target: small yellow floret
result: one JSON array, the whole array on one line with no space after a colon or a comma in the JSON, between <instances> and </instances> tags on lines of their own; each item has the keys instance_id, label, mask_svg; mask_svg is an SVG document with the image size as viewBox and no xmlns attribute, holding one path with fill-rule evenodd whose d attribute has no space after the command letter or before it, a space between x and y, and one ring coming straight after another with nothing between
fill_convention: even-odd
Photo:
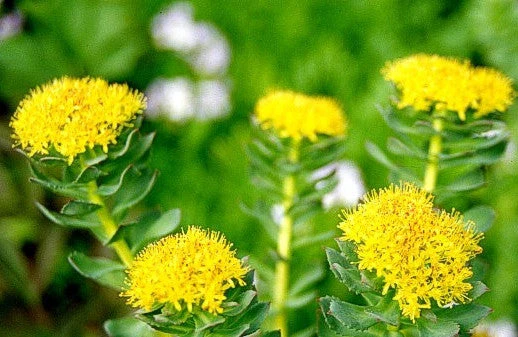
<instances>
[{"instance_id":1,"label":"small yellow floret","mask_svg":"<svg viewBox=\"0 0 518 337\"><path fill-rule=\"evenodd\" d=\"M138 254L132 265L127 271L127 290L121 293L121 296L128 297L127 302L132 306L149 310L156 304L171 304L179 311L186 309L191 312L194 304L213 314L223 313L222 304L225 299L225 290L236 287L236 283L242 286L246 284L243 279L248 270L235 255L235 251L231 250L231 245L220 233L201 229L197 227L189 227L186 233L171 235L149 245Z\"/></svg>"},{"instance_id":2,"label":"small yellow floret","mask_svg":"<svg viewBox=\"0 0 518 337\"><path fill-rule=\"evenodd\" d=\"M475 233L471 222L465 224L461 215L457 212L436 211L433 206L433 196L411 184L407 183L400 186L393 185L378 192L373 191L365 196L364 203L349 211L343 211L342 220L338 226L343 232L342 240L352 241L356 244L359 261L358 265L359 269L375 271L378 277L384 277L384 295L391 288L395 289L395 295L403 314L413 320L419 317L422 308L431 308L431 300L435 300L438 306L445 306L469 301L467 293L473 286L464 281L472 276L472 272L468 265L469 260L482 251L478 243L482 238L482 234Z\"/></svg>"},{"instance_id":3,"label":"small yellow floret","mask_svg":"<svg viewBox=\"0 0 518 337\"><path fill-rule=\"evenodd\" d=\"M467 111L473 110L475 119L495 111L504 112L512 102L514 95L511 80L492 68L474 67L467 61L461 61L451 58L434 55L418 54L412 56L387 63L382 70L385 79L394 83L400 91L400 97L398 103L398 108L412 107L417 110L428 111L435 109L441 111L451 111L456 112L461 120L465 120Z\"/></svg>"},{"instance_id":4,"label":"small yellow floret","mask_svg":"<svg viewBox=\"0 0 518 337\"><path fill-rule=\"evenodd\" d=\"M89 78L77 78L62 77L35 89L20 103L11 120L10 125L13 129L14 146L19 146L31 156L35 154L48 154L51 147L66 158L70 165L76 156L97 145L101 146L106 153L109 145L116 143L116 139L124 127L131 127L136 115L141 113L146 106L145 97L141 93L131 90L126 84L108 84L105 80Z\"/></svg>"},{"instance_id":5,"label":"small yellow floret","mask_svg":"<svg viewBox=\"0 0 518 337\"><path fill-rule=\"evenodd\" d=\"M257 103L255 109L255 117L264 129L275 129L281 137L290 137L298 141L305 137L312 141L316 141L318 133L333 136L343 136L346 132L346 122L344 114L337 102L329 98L323 97L313 97L300 94L289 91L276 91L260 99Z\"/></svg>"}]
</instances>

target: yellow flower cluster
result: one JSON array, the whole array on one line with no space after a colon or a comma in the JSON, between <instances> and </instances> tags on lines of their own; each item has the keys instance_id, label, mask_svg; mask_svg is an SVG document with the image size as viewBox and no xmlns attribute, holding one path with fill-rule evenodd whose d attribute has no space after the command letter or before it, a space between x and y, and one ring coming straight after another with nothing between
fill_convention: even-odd
<instances>
[{"instance_id":1,"label":"yellow flower cluster","mask_svg":"<svg viewBox=\"0 0 518 337\"><path fill-rule=\"evenodd\" d=\"M412 107L417 110L429 111L433 109L440 111L451 111L456 112L461 120L466 120L466 111L473 111L475 119L496 111L504 112L513 101L514 93L510 79L494 69L482 67L474 67L467 61L461 61L451 58L434 55L418 54L412 56L387 63L382 70L385 79L394 83L400 91L400 98L398 104L398 108Z\"/></svg>"},{"instance_id":2,"label":"yellow flower cluster","mask_svg":"<svg viewBox=\"0 0 518 337\"><path fill-rule=\"evenodd\" d=\"M464 224L462 216L456 212L448 213L444 210L440 212L433 208L433 196L409 183L400 185L393 185L378 192L373 191L365 196L365 201L353 210L343 211L342 220L338 226L343 232L342 240L352 241L356 244L359 261L358 268L364 270L375 271L378 277L383 277L384 281L383 295L391 288L395 288L395 295L403 314L413 320L419 317L421 309L431 307L431 299L435 300L438 306L445 306L468 301L467 293L473 286L464 281L472 276L472 272L468 265L469 260L482 251L478 243L483 236L474 232L472 223Z\"/></svg>"},{"instance_id":3,"label":"yellow flower cluster","mask_svg":"<svg viewBox=\"0 0 518 337\"><path fill-rule=\"evenodd\" d=\"M305 137L314 142L317 140L317 134L323 134L333 136L341 136L346 134L346 122L344 114L337 102L329 98L323 97L313 97L288 91L275 91L259 100L256 105L255 110L255 117L264 129L274 128L281 137L289 137L298 141Z\"/></svg>"},{"instance_id":4,"label":"yellow flower cluster","mask_svg":"<svg viewBox=\"0 0 518 337\"><path fill-rule=\"evenodd\" d=\"M124 127L132 126L131 121L146 108L145 97L140 93L132 90L125 84L109 84L102 79L84 78L79 79L63 77L35 89L20 103L11 120L10 125L13 129L14 146L20 146L31 156L35 154L48 154L51 147L67 159L70 165L76 156L97 145L101 146L106 153L109 145L116 143L116 139Z\"/></svg>"},{"instance_id":5,"label":"yellow flower cluster","mask_svg":"<svg viewBox=\"0 0 518 337\"><path fill-rule=\"evenodd\" d=\"M127 279L128 289L120 294L127 298L127 302L134 307L139 307L149 311L156 304L172 304L176 310L180 311L186 308L191 312L194 304L213 314L224 312L221 305L226 298L224 293L227 289L235 287L236 282L241 286L245 285L243 278L248 271L235 256L235 251L231 251L231 246L220 233L201 229L197 227L189 227L186 233L171 235L149 245L140 252L127 272Z\"/></svg>"}]
</instances>

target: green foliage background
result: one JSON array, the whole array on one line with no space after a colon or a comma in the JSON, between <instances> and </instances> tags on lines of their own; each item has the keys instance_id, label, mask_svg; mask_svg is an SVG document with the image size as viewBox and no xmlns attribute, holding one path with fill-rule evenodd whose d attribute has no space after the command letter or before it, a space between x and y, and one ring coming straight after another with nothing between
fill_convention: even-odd
<instances>
[{"instance_id":1,"label":"green foliage background","mask_svg":"<svg viewBox=\"0 0 518 337\"><path fill-rule=\"evenodd\" d=\"M248 255L268 259L270 243L259 223L241 210L241 204L252 204L257 197L249 178L249 165L244 151L251 134L250 118L255 102L271 88L283 88L335 97L343 106L349 121L349 133L345 158L359 165L368 189L386 186L388 172L366 153L364 144L369 140L383 147L390 132L377 111L376 105L388 106L393 91L378 72L386 61L420 52L468 58L475 64L496 67L518 83L518 2L511 0L408 1L384 0L372 1L350 0L222 1L194 0L195 19L213 23L228 39L232 53L229 75L232 82L232 110L228 117L214 121L192 121L182 124L165 121L145 121L143 129L157 132L150 165L161 172L154 190L139 207L165 210L176 207L182 210L182 226L196 224L223 231L241 256ZM11 149L8 122L18 103L30 89L57 76L101 76L110 81L127 82L130 86L143 91L155 77L195 76L175 53L157 49L150 36L151 19L171 2L160 0L73 0L22 0L3 3L1 14L17 9L25 18L23 32L0 42L0 282L0 331L8 331L10 336L105 336L101 329L103 320L124 315L128 309L114 291L101 288L76 273L68 264L65 257L75 249L92 255L108 254L86 232L66 230L48 222L34 207L35 200L57 209L64 202L30 184L28 180L28 166L24 158ZM485 252L480 266L492 291L481 300L494 308L493 319L506 317L518 323L518 244L518 189L516 152L494 167L488 168L488 182L486 186L462 199L449 201L444 207L462 210L479 203L492 205L497 211L496 221L483 242ZM349 295L329 274L319 285L320 295L331 294L344 298ZM316 218L312 225L325 230L334 230L338 221L336 208ZM503 117L508 124L513 144L518 142L518 111L516 103ZM317 303L289 321L297 330L314 321ZM307 258L325 266L324 248L312 250Z\"/></svg>"}]
</instances>

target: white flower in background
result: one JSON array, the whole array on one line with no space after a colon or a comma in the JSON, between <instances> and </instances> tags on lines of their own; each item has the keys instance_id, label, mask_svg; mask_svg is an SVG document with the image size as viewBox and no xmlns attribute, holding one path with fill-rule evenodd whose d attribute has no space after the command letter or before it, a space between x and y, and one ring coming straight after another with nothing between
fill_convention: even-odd
<instances>
[{"instance_id":1,"label":"white flower in background","mask_svg":"<svg viewBox=\"0 0 518 337\"><path fill-rule=\"evenodd\" d=\"M193 8L189 3L181 2L173 5L164 12L158 15L153 19L152 26L152 35L157 45L166 49L170 49L186 53L190 52L196 48L198 41L196 26L195 22L193 20Z\"/></svg>"},{"instance_id":2,"label":"white flower in background","mask_svg":"<svg viewBox=\"0 0 518 337\"><path fill-rule=\"evenodd\" d=\"M0 15L0 41L7 39L21 32L23 24L23 17L20 12L16 11L4 15ZM4 1L0 0L0 12L1 14L1 9Z\"/></svg>"},{"instance_id":3,"label":"white flower in background","mask_svg":"<svg viewBox=\"0 0 518 337\"><path fill-rule=\"evenodd\" d=\"M147 112L151 118L162 115L166 115L170 120L182 121L191 118L195 115L195 89L192 81L183 77L178 77L171 79L158 79L151 83L146 91L146 95L148 99L148 105Z\"/></svg>"},{"instance_id":4,"label":"white flower in background","mask_svg":"<svg viewBox=\"0 0 518 337\"><path fill-rule=\"evenodd\" d=\"M183 121L194 118L202 120L218 118L226 115L230 109L230 98L228 86L224 82L215 80L207 80L196 83L185 77L178 77L170 79L158 79L151 83L146 92L148 100L148 105L147 112L150 117L165 116L174 121Z\"/></svg>"},{"instance_id":5,"label":"white flower in background","mask_svg":"<svg viewBox=\"0 0 518 337\"><path fill-rule=\"evenodd\" d=\"M475 328L472 336L477 337L518 337L516 327L511 321L505 320L500 320L493 322L484 322Z\"/></svg>"},{"instance_id":6,"label":"white flower in background","mask_svg":"<svg viewBox=\"0 0 518 337\"><path fill-rule=\"evenodd\" d=\"M191 4L186 2L180 2L172 5L162 13L155 17L152 24L152 35L157 45L162 48L178 52L191 66L195 71L203 75L213 76L225 73L228 67L230 60L230 48L227 41L218 29L211 24L203 22L198 23L193 20L193 8Z\"/></svg>"},{"instance_id":7,"label":"white flower in background","mask_svg":"<svg viewBox=\"0 0 518 337\"><path fill-rule=\"evenodd\" d=\"M230 110L230 98L228 86L224 82L216 80L205 80L198 83L197 94L197 114L200 119L211 119L221 117L227 115Z\"/></svg>"},{"instance_id":8,"label":"white flower in background","mask_svg":"<svg viewBox=\"0 0 518 337\"><path fill-rule=\"evenodd\" d=\"M337 184L332 191L324 195L322 202L324 209L329 209L333 207L349 207L357 204L366 191L360 171L356 165L349 161L339 161L325 166L315 171L312 176L312 179L318 180L329 175L334 171L335 176L337 180ZM321 182L316 184L316 188L321 190L325 186Z\"/></svg>"}]
</instances>

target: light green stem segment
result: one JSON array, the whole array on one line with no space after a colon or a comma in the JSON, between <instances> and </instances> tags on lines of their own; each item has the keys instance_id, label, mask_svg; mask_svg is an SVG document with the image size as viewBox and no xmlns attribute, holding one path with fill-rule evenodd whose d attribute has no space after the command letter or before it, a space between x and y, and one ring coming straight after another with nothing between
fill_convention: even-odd
<instances>
[{"instance_id":1,"label":"light green stem segment","mask_svg":"<svg viewBox=\"0 0 518 337\"><path fill-rule=\"evenodd\" d=\"M436 133L431 137L428 152L427 164L424 177L423 185L423 189L431 194L433 192L436 186L437 179L439 168L439 157L441 153L442 149L442 138L441 133L444 127L444 122L442 114L438 113L435 117L432 124L433 128Z\"/></svg>"},{"instance_id":2,"label":"light green stem segment","mask_svg":"<svg viewBox=\"0 0 518 337\"><path fill-rule=\"evenodd\" d=\"M293 220L288 212L293 205L296 190L295 187L295 178L292 174L284 178L283 187L283 199L282 203L284 214L279 229L277 247L278 260L276 263L272 306L276 313L275 320L276 329L280 329L281 336L288 337L287 311L286 306L289 284L289 279L291 252L291 244L293 225ZM299 141L293 140L289 154L289 163L296 163L299 158Z\"/></svg>"},{"instance_id":3,"label":"light green stem segment","mask_svg":"<svg viewBox=\"0 0 518 337\"><path fill-rule=\"evenodd\" d=\"M104 229L107 236L112 237L117 231L118 227L111 215L108 211L104 202L100 195L97 192L98 189L95 181L89 182L89 198L91 202L101 206L101 207L97 212L98 217ZM129 247L124 239L120 239L110 244L115 251L121 260L125 265L127 267L131 266L133 260L133 256L129 248Z\"/></svg>"}]
</instances>

